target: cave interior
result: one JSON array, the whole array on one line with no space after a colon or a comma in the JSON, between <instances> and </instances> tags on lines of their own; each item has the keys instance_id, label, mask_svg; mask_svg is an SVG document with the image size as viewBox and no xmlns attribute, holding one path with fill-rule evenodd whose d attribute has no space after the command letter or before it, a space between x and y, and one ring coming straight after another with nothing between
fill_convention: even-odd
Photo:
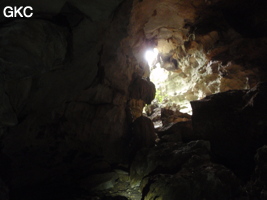
<instances>
[{"instance_id":1,"label":"cave interior","mask_svg":"<svg viewBox=\"0 0 267 200\"><path fill-rule=\"evenodd\" d=\"M32 6L33 15L28 18L19 16L11 18L0 15L0 200L205 200L267 200L267 11L267 0L60 0L37 1L33 0L0 0L0 6L2 12L6 6Z\"/></svg>"}]
</instances>

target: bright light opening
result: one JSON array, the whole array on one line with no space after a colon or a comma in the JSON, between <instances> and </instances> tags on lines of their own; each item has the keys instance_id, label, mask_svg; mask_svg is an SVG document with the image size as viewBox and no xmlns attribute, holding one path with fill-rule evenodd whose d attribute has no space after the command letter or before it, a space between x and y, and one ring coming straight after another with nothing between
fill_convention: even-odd
<instances>
[{"instance_id":1,"label":"bright light opening","mask_svg":"<svg viewBox=\"0 0 267 200\"><path fill-rule=\"evenodd\" d=\"M157 62L158 52L159 54L159 52L157 48L152 49L154 50L150 50L146 51L145 56L146 62L147 60L149 67L150 65L150 68L154 66Z\"/></svg>"},{"instance_id":2,"label":"bright light opening","mask_svg":"<svg viewBox=\"0 0 267 200\"><path fill-rule=\"evenodd\" d=\"M181 72L171 71L167 70L169 62L159 58L159 52L157 48L153 48L155 49L150 49L146 51L144 57L150 69L149 79L155 84L156 90L155 99L152 103L153 106L144 108L143 112L147 114L153 119L153 123L155 128L161 127L163 126L159 108L165 108L171 110L176 113L169 117L174 122L180 121L189 120L189 117L180 117L179 112L185 113L192 114L192 109L189 100L185 97L184 97L187 93L189 89L187 83L184 82L182 77L179 73ZM165 56L163 55L160 54L160 56Z\"/></svg>"},{"instance_id":3,"label":"bright light opening","mask_svg":"<svg viewBox=\"0 0 267 200\"><path fill-rule=\"evenodd\" d=\"M165 82L168 78L169 72L166 70L160 67L160 63L157 63L155 68L152 70L151 71L150 77L151 81L155 84L156 88L159 88L161 83Z\"/></svg>"}]
</instances>

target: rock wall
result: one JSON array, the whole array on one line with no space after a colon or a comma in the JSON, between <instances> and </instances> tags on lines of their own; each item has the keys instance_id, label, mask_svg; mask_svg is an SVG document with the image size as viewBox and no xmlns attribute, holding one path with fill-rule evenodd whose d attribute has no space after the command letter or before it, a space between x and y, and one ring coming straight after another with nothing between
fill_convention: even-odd
<instances>
[{"instance_id":1,"label":"rock wall","mask_svg":"<svg viewBox=\"0 0 267 200\"><path fill-rule=\"evenodd\" d=\"M144 54L146 50L153 48L157 48L159 52L159 56L151 67L151 80L156 84L157 92L156 99L162 103L162 99L168 99L168 103L177 103L180 107L180 111L190 113L190 106L189 101L200 99L208 95L235 89L248 89L255 86L257 82L266 80L265 60L266 48L266 12L262 9L266 6L266 2L258 1L229 1L225 0L211 1L198 0L196 1L176 1L178 0L164 1L143 0L145 1L135 1L131 21L131 34L133 38L133 51L135 56L140 63L144 62ZM144 64L142 68L148 68ZM147 76L146 72L143 76Z\"/></svg>"},{"instance_id":2,"label":"rock wall","mask_svg":"<svg viewBox=\"0 0 267 200\"><path fill-rule=\"evenodd\" d=\"M131 82L134 69L131 59L131 51L127 41L122 40L127 37L127 27L130 17L132 1L123 2L117 1L94 1L86 2L68 1L47 2L46 6L35 2L24 2L31 4L34 8L34 17L30 19L18 19L8 20L1 18L2 25L0 31L1 58L0 63L0 104L1 164L1 176L12 190L13 199L25 189L41 183L48 187L55 178L61 184L70 182L64 178L66 173L71 180L76 172L81 174L100 158L113 162L121 162L128 159L125 155L124 149L127 144L127 135L128 123L126 119L126 110L128 98L128 88ZM18 2L13 1L5 3L17 5ZM84 156L85 160L80 158Z\"/></svg>"}]
</instances>

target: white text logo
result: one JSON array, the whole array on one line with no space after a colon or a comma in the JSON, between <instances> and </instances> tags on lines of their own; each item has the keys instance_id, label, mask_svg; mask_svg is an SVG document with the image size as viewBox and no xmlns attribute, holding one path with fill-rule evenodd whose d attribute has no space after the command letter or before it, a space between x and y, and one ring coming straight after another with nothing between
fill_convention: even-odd
<instances>
[{"instance_id":1,"label":"white text logo","mask_svg":"<svg viewBox=\"0 0 267 200\"><path fill-rule=\"evenodd\" d=\"M32 17L33 13L31 11L33 11L33 8L31 6L27 6L23 7L23 6L18 7L14 6L14 8L10 6L8 6L4 8L3 13L6 18L15 17L24 17L28 18ZM29 11L31 12L27 12L27 10L31 10Z\"/></svg>"}]
</instances>

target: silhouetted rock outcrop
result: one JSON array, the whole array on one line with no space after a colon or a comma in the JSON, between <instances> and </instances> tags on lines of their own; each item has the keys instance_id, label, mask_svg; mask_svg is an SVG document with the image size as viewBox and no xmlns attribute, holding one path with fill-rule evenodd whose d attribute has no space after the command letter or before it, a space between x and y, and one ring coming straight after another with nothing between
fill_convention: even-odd
<instances>
[{"instance_id":1,"label":"silhouetted rock outcrop","mask_svg":"<svg viewBox=\"0 0 267 200\"><path fill-rule=\"evenodd\" d=\"M266 93L267 91L266 83L261 83L250 90L230 91L209 96L201 100L191 102L193 110L192 123L194 132L197 137L209 140L211 143L211 151L215 160L233 169L237 172L249 177L249 173L254 169L254 156L258 148L267 143L267 136L266 134L267 128L266 124L267 120L267 103L266 105L267 97Z\"/></svg>"}]
</instances>

